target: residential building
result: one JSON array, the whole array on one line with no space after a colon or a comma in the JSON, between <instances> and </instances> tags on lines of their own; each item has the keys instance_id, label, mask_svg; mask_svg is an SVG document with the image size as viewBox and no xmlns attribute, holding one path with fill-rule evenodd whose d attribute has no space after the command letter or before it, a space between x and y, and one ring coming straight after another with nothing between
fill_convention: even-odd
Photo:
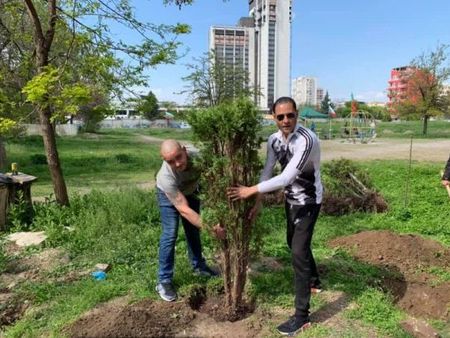
<instances>
[{"instance_id":1,"label":"residential building","mask_svg":"<svg viewBox=\"0 0 450 338\"><path fill-rule=\"evenodd\" d=\"M209 50L214 51L216 59L223 63L233 67L239 67L249 73L249 83L253 86L254 70L254 62L255 58L253 44L254 46L254 28L250 26L251 23L245 21L246 17L240 20L240 26L216 26L210 27ZM248 24L249 26L241 26L242 25Z\"/></svg>"},{"instance_id":2,"label":"residential building","mask_svg":"<svg viewBox=\"0 0 450 338\"><path fill-rule=\"evenodd\" d=\"M405 99L408 91L406 77L412 73L414 69L409 66L404 66L402 67L398 67L391 70L388 89L388 100L389 98L388 106L392 107L392 106L401 101Z\"/></svg>"},{"instance_id":3,"label":"residential building","mask_svg":"<svg viewBox=\"0 0 450 338\"><path fill-rule=\"evenodd\" d=\"M297 105L306 105L315 106L317 103L317 93L316 78L303 76L302 77L298 77L292 80L292 98L296 101Z\"/></svg>"},{"instance_id":4,"label":"residential building","mask_svg":"<svg viewBox=\"0 0 450 338\"><path fill-rule=\"evenodd\" d=\"M281 96L288 96L290 93L290 74L291 52L291 18L292 0L249 0L249 16L253 18L255 23L255 50L256 62L255 83L261 95L257 99L258 106L270 109L275 99Z\"/></svg>"}]
</instances>

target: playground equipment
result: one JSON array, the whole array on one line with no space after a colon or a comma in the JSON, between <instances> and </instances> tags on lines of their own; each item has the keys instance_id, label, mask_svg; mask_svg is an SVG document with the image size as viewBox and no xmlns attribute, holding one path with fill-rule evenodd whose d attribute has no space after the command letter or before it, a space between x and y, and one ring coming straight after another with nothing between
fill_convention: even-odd
<instances>
[{"instance_id":1,"label":"playground equipment","mask_svg":"<svg viewBox=\"0 0 450 338\"><path fill-rule=\"evenodd\" d=\"M341 129L341 137L345 138L350 141L354 143L358 142L362 143L366 143L373 142L377 135L376 132L376 127L375 120L371 114L365 111L355 111L350 113L350 115L346 117L344 125Z\"/></svg>"}]
</instances>

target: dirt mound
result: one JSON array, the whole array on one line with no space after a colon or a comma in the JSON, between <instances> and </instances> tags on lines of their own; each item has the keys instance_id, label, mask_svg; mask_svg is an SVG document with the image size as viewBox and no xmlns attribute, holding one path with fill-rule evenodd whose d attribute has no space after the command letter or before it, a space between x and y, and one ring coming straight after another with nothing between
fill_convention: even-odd
<instances>
[{"instance_id":1,"label":"dirt mound","mask_svg":"<svg viewBox=\"0 0 450 338\"><path fill-rule=\"evenodd\" d=\"M231 331L233 337L244 337L249 338L258 336L265 321L259 316L234 322L215 320L214 315L220 313L220 303L215 299L208 299L200 305L198 311L192 309L189 300L171 303L146 299L138 303L129 305L126 299L118 299L111 302L101 305L85 314L78 320L68 327L65 333L71 337L187 337L229 337Z\"/></svg>"},{"instance_id":2,"label":"dirt mound","mask_svg":"<svg viewBox=\"0 0 450 338\"><path fill-rule=\"evenodd\" d=\"M144 300L138 303L124 306L114 303L101 306L86 314L72 325L67 333L72 337L164 337L173 336L180 332L182 332L195 317L195 312L182 302L171 303L161 302L155 302L151 300Z\"/></svg>"},{"instance_id":3,"label":"dirt mound","mask_svg":"<svg viewBox=\"0 0 450 338\"><path fill-rule=\"evenodd\" d=\"M376 265L388 272L383 278L383 285L385 289L392 293L397 305L412 315L445 320L450 320L450 282L446 281L439 277L440 273L447 275L450 271L450 249L434 241L415 235L402 235L387 231L369 231L335 239L330 242L330 246L347 248L354 257L361 261Z\"/></svg>"},{"instance_id":4,"label":"dirt mound","mask_svg":"<svg viewBox=\"0 0 450 338\"><path fill-rule=\"evenodd\" d=\"M378 213L385 212L388 208L388 204L380 194L376 192L371 192L359 197L352 196L344 197L336 197L325 193L323 198L322 205L322 212L327 215L339 216L351 213L356 211L369 212L374 212Z\"/></svg>"}]
</instances>

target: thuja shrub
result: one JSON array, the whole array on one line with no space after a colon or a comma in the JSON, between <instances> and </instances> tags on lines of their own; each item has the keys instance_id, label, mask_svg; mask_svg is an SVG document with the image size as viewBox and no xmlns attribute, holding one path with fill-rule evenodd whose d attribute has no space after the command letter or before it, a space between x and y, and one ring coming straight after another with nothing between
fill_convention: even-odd
<instances>
[{"instance_id":1,"label":"thuja shrub","mask_svg":"<svg viewBox=\"0 0 450 338\"><path fill-rule=\"evenodd\" d=\"M258 156L261 140L258 134L261 125L257 109L249 100L241 99L232 102L226 103L206 109L198 110L190 114L188 121L192 127L194 138L200 149L200 154L197 159L198 164L202 171L201 180L202 221L203 225L210 228L219 223L226 229L226 239L217 241L220 251L225 294L225 306L230 319L237 319L242 309L244 291L247 275L247 267L252 243L259 238L255 225L249 221L247 214L254 204L254 200L250 199L245 201L231 202L227 197L226 188L240 184L248 186L253 185L257 182L261 167L260 161Z\"/></svg>"}]
</instances>

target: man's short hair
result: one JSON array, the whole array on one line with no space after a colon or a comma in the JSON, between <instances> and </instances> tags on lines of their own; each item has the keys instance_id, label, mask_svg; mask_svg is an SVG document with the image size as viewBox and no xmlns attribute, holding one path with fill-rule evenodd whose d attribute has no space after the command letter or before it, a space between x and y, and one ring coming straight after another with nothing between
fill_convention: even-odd
<instances>
[{"instance_id":1,"label":"man's short hair","mask_svg":"<svg viewBox=\"0 0 450 338\"><path fill-rule=\"evenodd\" d=\"M273 104L272 107L272 113L275 114L275 110L276 106L280 104L291 103L295 111L297 111L297 108L295 100L293 98L285 96L286 97L281 97L276 100Z\"/></svg>"}]
</instances>

